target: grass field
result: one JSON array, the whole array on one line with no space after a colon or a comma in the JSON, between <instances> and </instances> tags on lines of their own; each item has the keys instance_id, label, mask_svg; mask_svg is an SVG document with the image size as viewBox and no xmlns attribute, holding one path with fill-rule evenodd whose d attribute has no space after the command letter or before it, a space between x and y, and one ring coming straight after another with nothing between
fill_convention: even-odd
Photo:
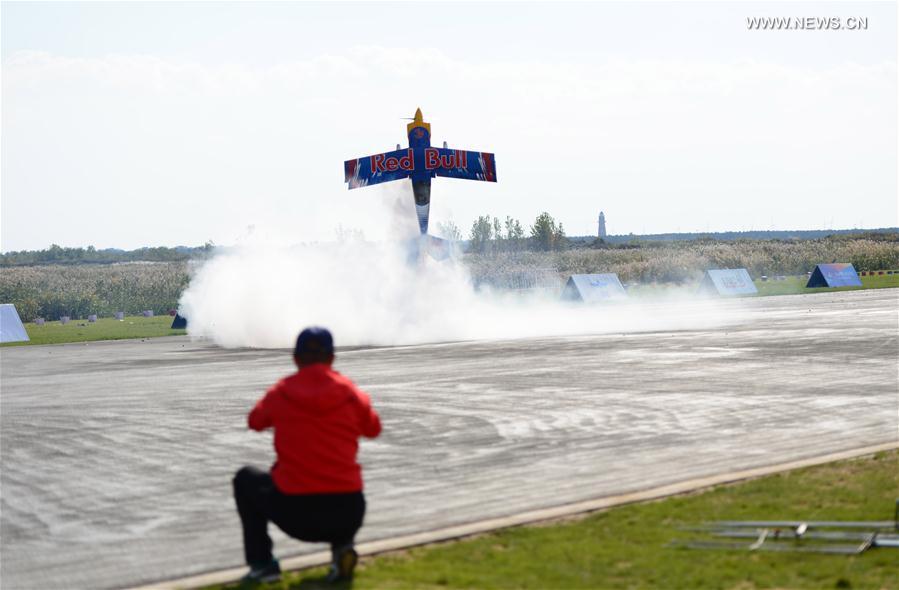
<instances>
[{"instance_id":1,"label":"grass field","mask_svg":"<svg viewBox=\"0 0 899 590\"><path fill-rule=\"evenodd\" d=\"M781 280L770 279L763 281L757 278L753 281L758 291L757 295L749 296L770 296L868 289L891 288L899 288L899 273L889 275L860 276L862 287L813 288L809 289L805 288L808 278L801 276L787 276ZM639 296L658 297L674 295L685 297L689 297L697 293L699 285L695 283L677 285L657 283L653 284L635 284L627 287L628 294L632 296Z\"/></svg>"},{"instance_id":2,"label":"grass field","mask_svg":"<svg viewBox=\"0 0 899 590\"><path fill-rule=\"evenodd\" d=\"M355 589L522 588L543 589L566 588L654 588L669 589L844 588L899 589L899 549L876 548L855 556L836 555L688 549L671 545L694 534L681 529L709 520L795 519L810 520L892 520L899 489L899 452L891 452L788 472L694 494L610 509L575 520L538 526L517 527L461 541L423 547L364 559L351 586ZM324 567L286 575L281 583L265 586L274 589L302 589L335 587L323 584Z\"/></svg>"},{"instance_id":3,"label":"grass field","mask_svg":"<svg viewBox=\"0 0 899 590\"><path fill-rule=\"evenodd\" d=\"M762 281L758 279L754 280L759 296L823 292L866 289L889 288L899 287L899 274L885 275L872 275L861 276L862 287L854 287L818 288L806 289L805 285L808 279L804 277L789 276L782 280L772 280Z\"/></svg>"},{"instance_id":4,"label":"grass field","mask_svg":"<svg viewBox=\"0 0 899 590\"><path fill-rule=\"evenodd\" d=\"M83 320L72 320L64 325L57 321L47 322L40 326L30 322L24 324L30 340L29 342L7 343L1 346L8 346L46 344L54 344L89 341L145 338L186 334L186 330L170 330L173 318L166 315L147 318L142 316L126 317L120 321L113 318L101 318L93 323Z\"/></svg>"}]
</instances>

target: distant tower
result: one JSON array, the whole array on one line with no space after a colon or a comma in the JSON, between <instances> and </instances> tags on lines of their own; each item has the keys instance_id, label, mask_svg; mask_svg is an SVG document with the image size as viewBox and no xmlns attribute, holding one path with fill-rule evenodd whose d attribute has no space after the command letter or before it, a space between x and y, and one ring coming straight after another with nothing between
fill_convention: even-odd
<instances>
[{"instance_id":1,"label":"distant tower","mask_svg":"<svg viewBox=\"0 0 899 590\"><path fill-rule=\"evenodd\" d=\"M604 213L601 211L598 218L598 237L603 238L607 237L605 217Z\"/></svg>"}]
</instances>

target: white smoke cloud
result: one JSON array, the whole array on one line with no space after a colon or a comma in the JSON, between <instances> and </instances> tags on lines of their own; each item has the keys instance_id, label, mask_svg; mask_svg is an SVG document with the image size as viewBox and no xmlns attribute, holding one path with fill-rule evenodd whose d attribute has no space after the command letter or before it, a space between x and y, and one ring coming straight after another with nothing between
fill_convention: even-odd
<instances>
[{"instance_id":1,"label":"white smoke cloud","mask_svg":"<svg viewBox=\"0 0 899 590\"><path fill-rule=\"evenodd\" d=\"M181 300L179 309L189 320L189 334L228 347L290 348L299 330L310 325L323 325L332 330L338 345L396 345L454 341L716 327L735 320L740 312L711 300L700 301L628 302L594 306L560 302L556 292L511 293L476 290L462 261L438 261L426 256L410 259L406 244L417 235L411 194L389 193L380 212L396 234L396 241L376 242L354 239L338 242L286 246L274 244L255 233L238 246L221 252L198 268Z\"/></svg>"}]
</instances>

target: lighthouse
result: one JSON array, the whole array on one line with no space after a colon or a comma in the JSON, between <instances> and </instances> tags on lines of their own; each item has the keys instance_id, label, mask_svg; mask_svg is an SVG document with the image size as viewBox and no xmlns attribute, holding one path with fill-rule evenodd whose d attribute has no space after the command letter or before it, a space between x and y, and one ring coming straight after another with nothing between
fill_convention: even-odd
<instances>
[{"instance_id":1,"label":"lighthouse","mask_svg":"<svg viewBox=\"0 0 899 590\"><path fill-rule=\"evenodd\" d=\"M601 210L598 217L598 237L602 239L606 238L607 234L606 228L605 215Z\"/></svg>"}]
</instances>

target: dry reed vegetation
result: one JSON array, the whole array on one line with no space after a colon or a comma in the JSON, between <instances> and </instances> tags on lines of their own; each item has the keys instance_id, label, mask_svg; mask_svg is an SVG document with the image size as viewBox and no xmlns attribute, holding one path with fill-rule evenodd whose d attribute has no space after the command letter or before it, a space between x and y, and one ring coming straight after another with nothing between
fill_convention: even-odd
<instances>
[{"instance_id":1,"label":"dry reed vegetation","mask_svg":"<svg viewBox=\"0 0 899 590\"><path fill-rule=\"evenodd\" d=\"M22 320L30 321L37 317L56 319L63 315L83 319L92 313L106 318L121 310L128 315L136 315L147 309L159 314L176 307L179 298L189 281L187 262L169 263L132 263L105 265L52 265L3 268L0 272L0 301L14 303Z\"/></svg>"},{"instance_id":2,"label":"dry reed vegetation","mask_svg":"<svg viewBox=\"0 0 899 590\"><path fill-rule=\"evenodd\" d=\"M633 246L594 249L582 248L554 252L508 251L467 255L466 260L476 284L504 288L539 287L548 282L564 280L569 274L613 272L625 283L686 283L699 280L704 270L712 268L746 268L753 277L764 275L798 275L813 270L816 264L828 262L850 262L859 270L899 269L899 242L890 240L829 238L820 240L792 241L756 241L708 242L700 240L686 242L644 243Z\"/></svg>"}]
</instances>

